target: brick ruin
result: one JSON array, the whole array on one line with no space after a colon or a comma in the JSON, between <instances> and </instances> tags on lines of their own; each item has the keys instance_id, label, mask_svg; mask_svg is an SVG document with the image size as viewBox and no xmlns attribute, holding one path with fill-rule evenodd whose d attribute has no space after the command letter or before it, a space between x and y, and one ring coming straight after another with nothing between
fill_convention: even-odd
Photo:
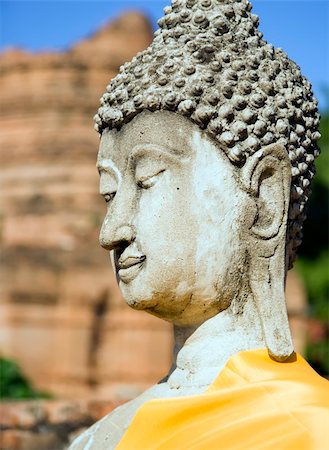
<instances>
[{"instance_id":1,"label":"brick ruin","mask_svg":"<svg viewBox=\"0 0 329 450\"><path fill-rule=\"evenodd\" d=\"M98 231L106 207L98 193L98 176L95 166L99 138L93 128L92 118L97 108L100 95L108 82L118 71L119 66L149 44L152 36L151 26L145 18L137 13L127 13L63 53L30 53L19 50L8 50L0 55L1 77L1 116L2 126L0 131L2 200L1 225L1 245L4 264L1 269L0 334L0 353L17 361L36 387L66 398L78 398L89 395L129 398L165 374L170 362L170 343L169 326L158 319L130 310L123 302L109 267L108 254L98 245Z\"/></svg>"}]
</instances>

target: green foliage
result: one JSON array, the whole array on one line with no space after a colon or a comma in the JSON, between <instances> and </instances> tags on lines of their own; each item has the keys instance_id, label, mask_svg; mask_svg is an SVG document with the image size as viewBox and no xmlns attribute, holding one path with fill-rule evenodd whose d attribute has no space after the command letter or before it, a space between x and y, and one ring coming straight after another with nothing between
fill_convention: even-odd
<instances>
[{"instance_id":1,"label":"green foliage","mask_svg":"<svg viewBox=\"0 0 329 450\"><path fill-rule=\"evenodd\" d=\"M309 343L306 350L307 358L312 367L317 371L320 375L328 377L329 351L328 340L324 339L320 341L315 343Z\"/></svg>"},{"instance_id":2,"label":"green foliage","mask_svg":"<svg viewBox=\"0 0 329 450\"><path fill-rule=\"evenodd\" d=\"M311 305L311 315L324 321L328 320L328 308L329 286L328 268L329 254L329 250L324 250L314 259L302 258L297 262L296 267L299 272L302 276L307 288L308 295Z\"/></svg>"},{"instance_id":3,"label":"green foliage","mask_svg":"<svg viewBox=\"0 0 329 450\"><path fill-rule=\"evenodd\" d=\"M25 376L24 376L16 363L8 359L0 358L0 400L30 399L43 398L52 398L49 394L35 390L31 385Z\"/></svg>"}]
</instances>

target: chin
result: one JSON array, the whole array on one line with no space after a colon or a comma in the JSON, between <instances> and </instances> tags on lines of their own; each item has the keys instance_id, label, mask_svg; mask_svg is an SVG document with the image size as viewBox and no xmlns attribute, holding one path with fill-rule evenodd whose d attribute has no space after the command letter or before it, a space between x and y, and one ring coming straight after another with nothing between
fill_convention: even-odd
<instances>
[{"instance_id":1,"label":"chin","mask_svg":"<svg viewBox=\"0 0 329 450\"><path fill-rule=\"evenodd\" d=\"M127 305L136 310L143 311L143 310L149 312L155 308L157 304L156 300L154 297L142 292L138 288L138 293L131 284L128 285L120 282L119 286L122 293L125 301Z\"/></svg>"},{"instance_id":2,"label":"chin","mask_svg":"<svg viewBox=\"0 0 329 450\"><path fill-rule=\"evenodd\" d=\"M136 283L136 287L133 283L125 284L121 282L119 286L126 304L134 310L143 311L167 321L174 322L178 315L177 311L172 310L172 305L178 306L178 302L174 299L170 293L159 293L155 296L154 292L143 289L142 283Z\"/></svg>"}]
</instances>

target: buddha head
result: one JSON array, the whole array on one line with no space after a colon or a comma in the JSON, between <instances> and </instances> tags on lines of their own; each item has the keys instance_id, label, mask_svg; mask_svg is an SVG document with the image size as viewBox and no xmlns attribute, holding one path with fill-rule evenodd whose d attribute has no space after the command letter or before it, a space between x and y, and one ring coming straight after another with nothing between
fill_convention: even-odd
<instances>
[{"instance_id":1,"label":"buddha head","mask_svg":"<svg viewBox=\"0 0 329 450\"><path fill-rule=\"evenodd\" d=\"M264 41L258 29L258 17L251 13L249 1L215 0L173 0L171 7L166 8L151 46L122 67L119 74L111 82L101 100L101 106L95 118L96 128L101 136L98 166L101 177L100 191L109 206L100 235L101 245L110 251L121 289L128 304L137 309L142 309L180 326L196 325L229 308L236 314L242 314L246 300L253 297L269 351L278 361L286 358L293 352L284 299L284 281L287 270L292 266L301 238L306 205L310 192L310 182L314 175L314 159L319 152L316 142L319 138L317 105L308 82L281 49L275 49Z\"/></svg>"}]
</instances>

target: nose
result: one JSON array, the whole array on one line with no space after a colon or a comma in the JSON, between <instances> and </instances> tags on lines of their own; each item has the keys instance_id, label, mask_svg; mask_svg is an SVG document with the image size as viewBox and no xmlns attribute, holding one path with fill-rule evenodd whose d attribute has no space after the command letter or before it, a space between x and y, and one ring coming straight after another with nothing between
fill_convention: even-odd
<instances>
[{"instance_id":1,"label":"nose","mask_svg":"<svg viewBox=\"0 0 329 450\"><path fill-rule=\"evenodd\" d=\"M118 187L116 194L109 208L108 209L101 229L99 238L100 244L103 248L109 251L116 250L122 250L133 242L136 237L136 230L133 224L137 208L137 198L135 189L133 189L129 178L123 180Z\"/></svg>"},{"instance_id":2,"label":"nose","mask_svg":"<svg viewBox=\"0 0 329 450\"><path fill-rule=\"evenodd\" d=\"M110 220L107 216L104 221L103 225L101 229L99 241L101 246L105 249L110 251L127 246L133 242L136 236L134 229L132 225L124 225L118 226L114 228Z\"/></svg>"}]
</instances>

